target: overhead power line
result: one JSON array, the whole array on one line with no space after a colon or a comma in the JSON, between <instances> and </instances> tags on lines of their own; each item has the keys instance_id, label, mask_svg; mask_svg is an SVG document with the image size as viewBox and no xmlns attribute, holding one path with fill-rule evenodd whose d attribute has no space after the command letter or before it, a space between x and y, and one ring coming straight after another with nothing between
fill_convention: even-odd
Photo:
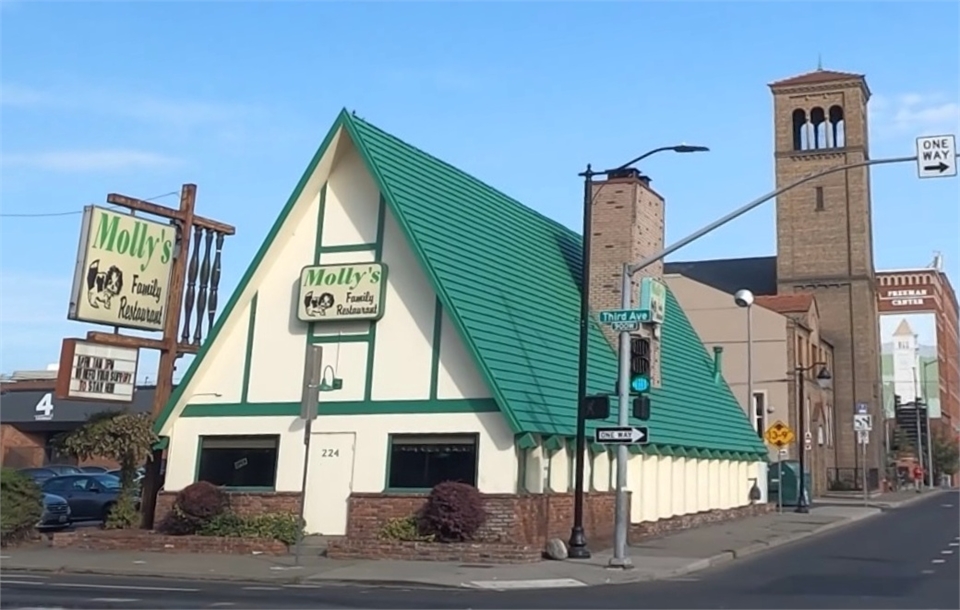
<instances>
[{"instance_id":1,"label":"overhead power line","mask_svg":"<svg viewBox=\"0 0 960 610\"><path fill-rule=\"evenodd\" d=\"M5 218L39 218L58 217L82 214L83 209L72 211L41 213L0 213L0 217ZM145 199L145 201L152 201L173 195L178 195L180 191L173 191L171 192ZM105 206L116 209L120 206Z\"/></svg>"}]
</instances>

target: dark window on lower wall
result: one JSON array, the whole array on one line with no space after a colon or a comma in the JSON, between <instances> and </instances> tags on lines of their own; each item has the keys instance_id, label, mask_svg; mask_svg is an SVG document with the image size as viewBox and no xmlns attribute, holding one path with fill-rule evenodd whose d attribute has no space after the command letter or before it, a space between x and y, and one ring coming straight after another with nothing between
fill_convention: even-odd
<instances>
[{"instance_id":1,"label":"dark window on lower wall","mask_svg":"<svg viewBox=\"0 0 960 610\"><path fill-rule=\"evenodd\" d=\"M474 434L466 435L431 434L423 435L402 435L396 434L389 437L387 485L391 489L429 489L442 482L455 481L477 486L478 452L478 436Z\"/></svg>"},{"instance_id":2,"label":"dark window on lower wall","mask_svg":"<svg viewBox=\"0 0 960 610\"><path fill-rule=\"evenodd\" d=\"M219 486L238 488L275 488L279 442L279 435L257 435L255 436L201 436L197 480L207 481Z\"/></svg>"}]
</instances>

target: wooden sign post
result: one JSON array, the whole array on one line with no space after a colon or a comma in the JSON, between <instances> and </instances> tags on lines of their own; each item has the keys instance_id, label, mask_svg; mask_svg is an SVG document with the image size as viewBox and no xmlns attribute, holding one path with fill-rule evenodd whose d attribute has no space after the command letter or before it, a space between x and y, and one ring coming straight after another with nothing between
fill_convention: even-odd
<instances>
[{"instance_id":1,"label":"wooden sign post","mask_svg":"<svg viewBox=\"0 0 960 610\"><path fill-rule=\"evenodd\" d=\"M109 319L104 312L116 306L118 311L113 333L89 331L86 338L88 342L121 348L160 350L156 389L151 414L157 418L171 396L176 362L181 355L197 353L202 339L204 317L208 322L207 330L212 327L216 312L221 271L221 254L224 237L235 234L236 227L195 215L196 184L183 184L179 207L175 209L119 194L108 194L107 203L134 211L133 216L123 216L128 221L138 212L171 220L176 234L172 249L168 280L163 274L167 269L159 268L157 285L166 280L166 297L162 309L150 310L144 313L137 304L128 307L119 296L123 282L123 270L117 265L107 267L98 256L91 262L87 260L98 246L109 250L114 244L113 237L91 237L94 230L111 230L116 234L118 220L102 220L95 226L92 217L84 224L71 304L71 319L103 324ZM147 465L142 487L142 528L153 528L156 499L160 484L161 450L155 450L153 458ZM147 261L162 261L164 245L145 234L148 229L134 227L123 240L117 239L117 249L122 248L132 255L135 243L139 254L148 253ZM121 327L162 331L162 338L157 339L118 334ZM97 309L96 313L83 313L84 297ZM71 375L62 366L58 376ZM127 273L127 281L137 281L133 274ZM196 321L191 333L191 319L195 311ZM211 262L211 251L215 241L215 251ZM202 263L200 257L201 244L203 248Z\"/></svg>"}]
</instances>

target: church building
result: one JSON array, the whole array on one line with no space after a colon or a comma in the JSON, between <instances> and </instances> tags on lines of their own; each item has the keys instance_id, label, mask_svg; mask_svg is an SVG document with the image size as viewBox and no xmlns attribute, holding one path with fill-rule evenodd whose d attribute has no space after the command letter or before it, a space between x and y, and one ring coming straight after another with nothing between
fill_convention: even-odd
<instances>
[{"instance_id":1,"label":"church building","mask_svg":"<svg viewBox=\"0 0 960 610\"><path fill-rule=\"evenodd\" d=\"M882 420L878 303L874 265L869 168L858 167L820 177L781 194L776 200L777 256L751 258L667 263L664 271L683 275L731 294L746 287L758 295L812 293L818 303L821 333L833 346L834 431L834 461L839 471L863 468L853 426L854 411L866 408L876 422ZM802 178L833 167L858 163L869 159L868 114L869 89L863 75L819 69L809 73L771 83L774 111L776 188L782 188ZM883 426L875 425L870 437L865 465L874 486L884 473ZM813 366L805 375L811 384L818 370Z\"/></svg>"}]
</instances>

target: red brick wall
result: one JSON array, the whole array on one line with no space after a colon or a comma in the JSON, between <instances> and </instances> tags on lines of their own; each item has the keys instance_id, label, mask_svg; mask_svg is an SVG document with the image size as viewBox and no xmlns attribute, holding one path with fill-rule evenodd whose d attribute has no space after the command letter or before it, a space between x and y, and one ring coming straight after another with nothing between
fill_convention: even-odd
<instances>
[{"instance_id":1,"label":"red brick wall","mask_svg":"<svg viewBox=\"0 0 960 610\"><path fill-rule=\"evenodd\" d=\"M300 494L296 492L267 492L263 493L229 492L230 509L242 516L248 516L271 513L280 513L299 514L299 502ZM160 492L157 499L155 522L160 523L173 506L177 492Z\"/></svg>"},{"instance_id":2,"label":"red brick wall","mask_svg":"<svg viewBox=\"0 0 960 610\"><path fill-rule=\"evenodd\" d=\"M573 517L573 494L532 494L526 495L484 494L484 505L488 515L487 521L478 536L478 540L540 547L552 538L568 539ZM347 539L375 539L384 525L392 519L407 517L416 513L424 503L426 495L355 493L349 499ZM609 543L613 540L615 493L591 493L584 496L584 527L587 538L593 544Z\"/></svg>"},{"instance_id":3,"label":"red brick wall","mask_svg":"<svg viewBox=\"0 0 960 610\"><path fill-rule=\"evenodd\" d=\"M37 467L44 465L44 437L40 434L23 432L11 424L0 424L0 451L2 451L2 465L14 468Z\"/></svg>"}]
</instances>

